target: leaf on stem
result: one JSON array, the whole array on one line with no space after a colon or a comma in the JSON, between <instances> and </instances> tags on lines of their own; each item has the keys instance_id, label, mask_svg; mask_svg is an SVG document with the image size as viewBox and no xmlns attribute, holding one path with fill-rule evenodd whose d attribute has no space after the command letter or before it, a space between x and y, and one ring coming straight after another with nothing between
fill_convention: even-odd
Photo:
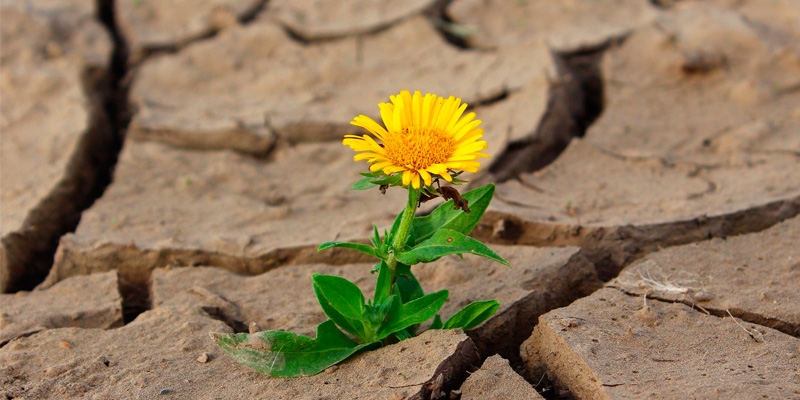
<instances>
[{"instance_id":1,"label":"leaf on stem","mask_svg":"<svg viewBox=\"0 0 800 400\"><path fill-rule=\"evenodd\" d=\"M446 290L442 290L424 296L402 305L397 297L388 313L386 322L377 333L377 340L382 339L396 332L417 324L419 324L433 317L443 305L450 293Z\"/></svg>"},{"instance_id":2,"label":"leaf on stem","mask_svg":"<svg viewBox=\"0 0 800 400\"><path fill-rule=\"evenodd\" d=\"M466 213L461 210L454 209L453 201L449 200L436 208L429 215L415 218L412 225L413 231L413 238L408 242L412 247L428 239L439 229L451 229L464 234L468 235L478 223L486 210L493 196L495 189L494 184L488 184L465 193L461 196L468 201L471 213Z\"/></svg>"},{"instance_id":3,"label":"leaf on stem","mask_svg":"<svg viewBox=\"0 0 800 400\"><path fill-rule=\"evenodd\" d=\"M379 185L372 182L375 178L370 176L371 177L364 177L359 180L352 185L350 189L353 190L366 190L374 187Z\"/></svg>"},{"instance_id":4,"label":"leaf on stem","mask_svg":"<svg viewBox=\"0 0 800 400\"><path fill-rule=\"evenodd\" d=\"M375 343L358 344L339 330L330 319L317 326L317 337L313 338L284 331L264 331L250 334L242 333L237 334L211 333L211 337L216 341L223 351L240 363L261 373L276 377L294 377L314 375L346 359L360 350Z\"/></svg>"},{"instance_id":5,"label":"leaf on stem","mask_svg":"<svg viewBox=\"0 0 800 400\"><path fill-rule=\"evenodd\" d=\"M479 301L473 302L461 309L452 316L443 324L441 329L451 329L460 328L464 330L468 330L477 326L495 314L500 304L495 300Z\"/></svg>"},{"instance_id":6,"label":"leaf on stem","mask_svg":"<svg viewBox=\"0 0 800 400\"><path fill-rule=\"evenodd\" d=\"M376 248L366 244L361 243L345 242L325 242L318 247L318 251L321 251L336 247L348 248L359 251L363 253L377 258L381 258Z\"/></svg>"},{"instance_id":7,"label":"leaf on stem","mask_svg":"<svg viewBox=\"0 0 800 400\"><path fill-rule=\"evenodd\" d=\"M337 325L363 342L373 341L371 329L366 326L363 319L365 310L364 297L361 291L356 285L344 278L328 275L314 274L312 278L313 286L317 299L325 314Z\"/></svg>"},{"instance_id":8,"label":"leaf on stem","mask_svg":"<svg viewBox=\"0 0 800 400\"><path fill-rule=\"evenodd\" d=\"M509 266L508 262L484 244L457 231L450 229L441 229L435 233L428 239L420 243L409 251L397 253L396 257L401 262L405 264L411 265L423 262L431 262L445 255L467 253L478 255Z\"/></svg>"},{"instance_id":9,"label":"leaf on stem","mask_svg":"<svg viewBox=\"0 0 800 400\"><path fill-rule=\"evenodd\" d=\"M399 186L402 180L402 174L398 173L387 175L381 174L375 178L372 178L372 183L377 185L384 186Z\"/></svg>"}]
</instances>

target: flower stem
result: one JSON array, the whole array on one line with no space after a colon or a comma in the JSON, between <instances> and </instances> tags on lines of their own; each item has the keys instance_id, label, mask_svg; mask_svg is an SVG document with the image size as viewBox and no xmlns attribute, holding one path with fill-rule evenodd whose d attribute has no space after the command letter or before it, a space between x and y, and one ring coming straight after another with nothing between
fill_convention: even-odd
<instances>
[{"instance_id":1,"label":"flower stem","mask_svg":"<svg viewBox=\"0 0 800 400\"><path fill-rule=\"evenodd\" d=\"M389 256L387 260L387 264L391 273L391 279L390 284L393 286L396 280L395 270L397 265L397 261L395 254L402 251L407 241L419 200L421 191L408 186L408 201L402 215L399 227L395 233L391 244L393 251Z\"/></svg>"}]
</instances>

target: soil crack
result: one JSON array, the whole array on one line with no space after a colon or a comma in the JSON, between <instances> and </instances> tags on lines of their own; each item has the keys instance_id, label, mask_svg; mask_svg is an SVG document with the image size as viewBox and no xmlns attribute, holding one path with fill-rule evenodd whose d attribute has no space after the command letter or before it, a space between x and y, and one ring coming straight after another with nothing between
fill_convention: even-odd
<instances>
[{"instance_id":1,"label":"soil crack","mask_svg":"<svg viewBox=\"0 0 800 400\"><path fill-rule=\"evenodd\" d=\"M550 82L547 110L535 131L522 140L511 142L503 153L495 157L495 162L488 168L493 181L502 182L517 178L519 174L537 171L552 163L566 148L574 137L584 137L588 128L601 114L604 106L603 99L604 88L600 68L600 64L603 54L610 44L605 44L598 47L571 53L554 53L558 76L554 81Z\"/></svg>"},{"instance_id":2,"label":"soil crack","mask_svg":"<svg viewBox=\"0 0 800 400\"><path fill-rule=\"evenodd\" d=\"M1 292L12 293L22 290L31 290L45 280L53 265L60 238L66 234L75 231L82 215L103 193L111 181L114 168L121 148L123 132L130 118L127 103L127 92L122 82L126 72L123 61L125 47L116 31L113 16L113 0L98 0L97 5L97 18L106 29L112 38L114 45L110 66L106 69L94 66L86 66L81 73L82 90L87 99L89 111L89 124L68 164L63 179L37 207L30 211L20 233L14 233L3 239L3 264L8 273L8 278Z\"/></svg>"},{"instance_id":3,"label":"soil crack","mask_svg":"<svg viewBox=\"0 0 800 400\"><path fill-rule=\"evenodd\" d=\"M751 312L740 308L722 308L706 307L699 304L699 301L695 300L697 293L692 293L688 291L684 299L675 300L659 296L653 293L644 296L612 285L611 287L631 297L644 297L648 300L653 300L665 303L673 303L684 304L692 309L705 314L721 318L733 317L738 318L745 322L773 329L795 337L800 337L800 332L797 327L787 322L765 316L755 312Z\"/></svg>"}]
</instances>

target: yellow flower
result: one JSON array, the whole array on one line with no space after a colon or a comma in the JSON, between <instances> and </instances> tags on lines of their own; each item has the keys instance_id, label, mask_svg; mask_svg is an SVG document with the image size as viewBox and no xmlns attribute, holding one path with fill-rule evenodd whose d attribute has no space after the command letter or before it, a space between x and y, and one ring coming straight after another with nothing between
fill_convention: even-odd
<instances>
[{"instance_id":1,"label":"yellow flower","mask_svg":"<svg viewBox=\"0 0 800 400\"><path fill-rule=\"evenodd\" d=\"M448 170L455 171L477 172L480 165L478 158L491 156L480 152L488 147L485 141L479 140L483 135L483 129L478 128L481 122L473 112L463 115L467 104L452 96L446 99L433 94L422 95L418 90L413 95L405 89L397 95L390 96L391 103L379 103L379 109L385 128L364 114L356 117L350 123L368 130L378 141L369 136L346 135L343 144L360 153L354 157L354 161L365 160L371 163L370 171L381 171L387 175L402 172L402 185L420 189L420 178L425 186L431 186L433 179L432 175L437 175L452 183L452 178Z\"/></svg>"}]
</instances>

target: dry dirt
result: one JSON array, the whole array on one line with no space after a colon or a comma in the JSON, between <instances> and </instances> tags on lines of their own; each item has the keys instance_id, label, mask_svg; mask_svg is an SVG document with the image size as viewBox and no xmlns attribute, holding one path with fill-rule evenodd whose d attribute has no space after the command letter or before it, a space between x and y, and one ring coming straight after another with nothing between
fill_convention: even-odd
<instances>
[{"instance_id":1,"label":"dry dirt","mask_svg":"<svg viewBox=\"0 0 800 400\"><path fill-rule=\"evenodd\" d=\"M800 398L800 28L800 0L785 0L359 1L207 0L9 0L0 2L0 234L0 398L273 398L454 399L587 398ZM483 121L491 157L469 185L494 182L498 191L484 219L473 233L512 262L512 269L482 259L449 257L414 269L425 290L451 289L445 316L471 301L497 298L502 305L496 316L469 332L435 331L356 357L315 377L273 379L236 364L213 343L207 333L281 328L309 335L324 316L315 301L309 278L314 271L346 276L368 292L374 284L368 259L347 250L316 253L316 246L327 240L366 240L373 224L387 228L405 201L401 190L355 192L347 189L364 168L340 142L355 114L376 116L377 104L403 88L464 98Z\"/></svg>"}]
</instances>

